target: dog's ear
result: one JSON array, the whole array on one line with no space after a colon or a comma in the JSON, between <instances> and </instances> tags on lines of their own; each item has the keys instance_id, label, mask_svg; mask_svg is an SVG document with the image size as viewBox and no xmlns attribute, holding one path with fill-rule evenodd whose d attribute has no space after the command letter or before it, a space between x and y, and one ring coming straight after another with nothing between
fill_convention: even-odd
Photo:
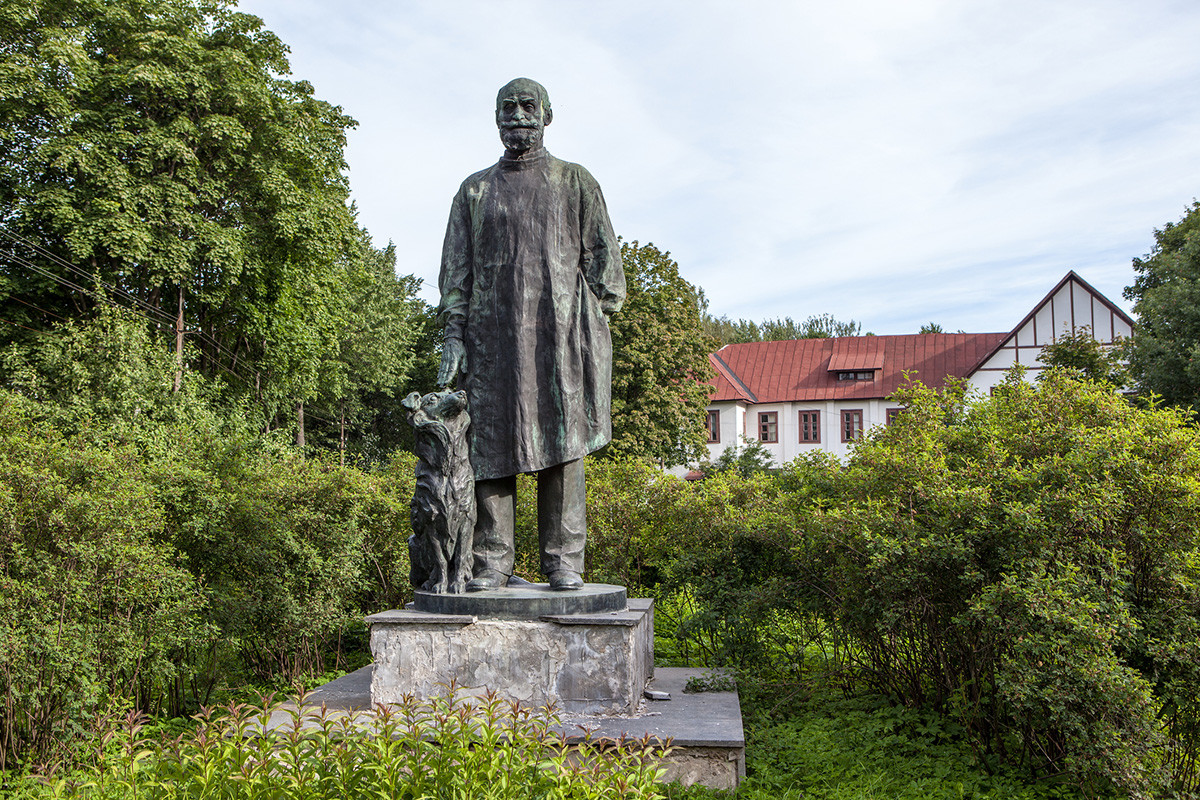
<instances>
[{"instance_id":1,"label":"dog's ear","mask_svg":"<svg viewBox=\"0 0 1200 800\"><path fill-rule=\"evenodd\" d=\"M414 391L407 396L402 402L403 407L411 411L415 411L421 406L421 397L420 393Z\"/></svg>"}]
</instances>

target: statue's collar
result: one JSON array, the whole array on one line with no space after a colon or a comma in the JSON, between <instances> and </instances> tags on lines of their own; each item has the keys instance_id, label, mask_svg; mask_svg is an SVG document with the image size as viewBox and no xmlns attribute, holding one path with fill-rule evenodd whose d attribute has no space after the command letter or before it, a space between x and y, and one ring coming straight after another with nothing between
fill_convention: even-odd
<instances>
[{"instance_id":1,"label":"statue's collar","mask_svg":"<svg viewBox=\"0 0 1200 800\"><path fill-rule=\"evenodd\" d=\"M520 170L532 168L544 164L550 155L544 147L540 147L535 150L528 151L516 157L510 156L507 150L498 163L503 169Z\"/></svg>"}]
</instances>

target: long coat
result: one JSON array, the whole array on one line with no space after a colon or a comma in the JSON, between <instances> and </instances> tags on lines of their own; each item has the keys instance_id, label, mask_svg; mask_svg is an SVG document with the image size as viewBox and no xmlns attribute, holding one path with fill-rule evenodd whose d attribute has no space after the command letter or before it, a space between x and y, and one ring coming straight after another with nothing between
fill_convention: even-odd
<instances>
[{"instance_id":1,"label":"long coat","mask_svg":"<svg viewBox=\"0 0 1200 800\"><path fill-rule=\"evenodd\" d=\"M618 245L599 186L584 167L556 159L544 150L520 160L502 158L499 163L466 179L454 198L445 239L439 285L446 338L461 337L467 354L465 383L472 420L471 455L477 481L539 470L580 458L611 441L611 338L606 315L618 311L625 298L625 279Z\"/></svg>"}]
</instances>

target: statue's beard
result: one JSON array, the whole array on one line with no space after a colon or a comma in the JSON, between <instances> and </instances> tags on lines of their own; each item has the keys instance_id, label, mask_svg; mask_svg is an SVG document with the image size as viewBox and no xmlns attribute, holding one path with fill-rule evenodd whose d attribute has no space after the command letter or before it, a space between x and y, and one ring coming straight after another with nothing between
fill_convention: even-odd
<instances>
[{"instance_id":1,"label":"statue's beard","mask_svg":"<svg viewBox=\"0 0 1200 800\"><path fill-rule=\"evenodd\" d=\"M501 129L500 133L502 141L506 149L518 152L524 152L538 148L541 144L543 133L541 129L530 127L507 127Z\"/></svg>"}]
</instances>

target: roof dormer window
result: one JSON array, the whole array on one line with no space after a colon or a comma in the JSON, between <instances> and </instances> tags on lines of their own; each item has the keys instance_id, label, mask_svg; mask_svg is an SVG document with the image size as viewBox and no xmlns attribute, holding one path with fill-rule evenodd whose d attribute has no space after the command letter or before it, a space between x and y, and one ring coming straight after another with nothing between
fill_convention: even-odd
<instances>
[{"instance_id":1,"label":"roof dormer window","mask_svg":"<svg viewBox=\"0 0 1200 800\"><path fill-rule=\"evenodd\" d=\"M872 381L874 378L874 371L868 370L862 371L837 371L837 381Z\"/></svg>"}]
</instances>

